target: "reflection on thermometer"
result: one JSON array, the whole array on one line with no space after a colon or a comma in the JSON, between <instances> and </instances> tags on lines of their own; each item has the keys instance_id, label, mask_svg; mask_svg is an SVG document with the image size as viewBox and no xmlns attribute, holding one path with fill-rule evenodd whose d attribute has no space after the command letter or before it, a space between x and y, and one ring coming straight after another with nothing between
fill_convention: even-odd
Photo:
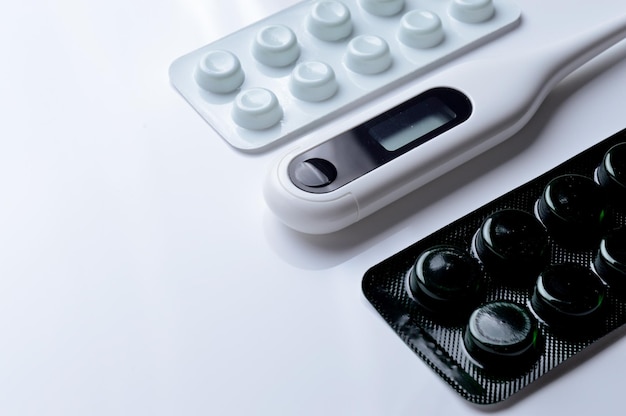
<instances>
[{"instance_id":1,"label":"reflection on thermometer","mask_svg":"<svg viewBox=\"0 0 626 416\"><path fill-rule=\"evenodd\" d=\"M626 37L626 15L585 33L522 56L492 61L477 61L459 65L430 79L423 93L350 130L305 150L298 149L283 157L271 170L264 184L264 193L268 206L289 227L305 233L324 234L339 230L358 221L510 137L528 122L546 96L559 81L589 60Z\"/></svg>"}]
</instances>

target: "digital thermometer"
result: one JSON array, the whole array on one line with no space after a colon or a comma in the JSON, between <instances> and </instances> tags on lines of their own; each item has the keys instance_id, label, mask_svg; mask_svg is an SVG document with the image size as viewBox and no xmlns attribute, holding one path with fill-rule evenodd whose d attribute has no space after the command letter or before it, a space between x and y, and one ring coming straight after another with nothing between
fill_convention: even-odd
<instances>
[{"instance_id":1,"label":"digital thermometer","mask_svg":"<svg viewBox=\"0 0 626 416\"><path fill-rule=\"evenodd\" d=\"M282 157L272 168L263 185L267 205L289 227L308 234L324 234L337 231L366 217L510 137L527 123L553 87L567 75L626 36L626 15L582 34L521 56L508 57L497 60L468 62L452 68L424 82L424 92L364 123L304 150L299 148Z\"/></svg>"}]
</instances>

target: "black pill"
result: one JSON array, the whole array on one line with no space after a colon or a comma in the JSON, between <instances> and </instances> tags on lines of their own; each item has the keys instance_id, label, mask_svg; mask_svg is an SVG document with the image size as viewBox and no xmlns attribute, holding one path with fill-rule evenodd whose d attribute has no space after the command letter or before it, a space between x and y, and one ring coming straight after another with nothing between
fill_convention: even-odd
<instances>
[{"instance_id":1,"label":"black pill","mask_svg":"<svg viewBox=\"0 0 626 416\"><path fill-rule=\"evenodd\" d=\"M471 315L464 334L464 344L467 351L479 364L485 367L502 371L509 370L514 370L533 361L537 356L540 344L540 335L537 322L528 309L515 303L503 301L497 301L482 306L474 311Z\"/></svg>"},{"instance_id":2,"label":"black pill","mask_svg":"<svg viewBox=\"0 0 626 416\"><path fill-rule=\"evenodd\" d=\"M597 273L609 286L622 292L626 287L626 227L622 227L607 234L601 241L594 260L594 266Z\"/></svg>"},{"instance_id":3,"label":"black pill","mask_svg":"<svg viewBox=\"0 0 626 416\"><path fill-rule=\"evenodd\" d=\"M572 244L589 243L597 239L600 232L605 214L606 204L605 194L600 186L591 179L581 175L562 175L550 181L544 190L537 206L537 214L550 233L564 243Z\"/></svg>"},{"instance_id":4,"label":"black pill","mask_svg":"<svg viewBox=\"0 0 626 416\"><path fill-rule=\"evenodd\" d=\"M622 202L626 191L626 143L621 143L612 147L606 152L601 164L598 166L597 173L597 180L600 185L611 192L614 192L621 196Z\"/></svg>"},{"instance_id":5,"label":"black pill","mask_svg":"<svg viewBox=\"0 0 626 416\"><path fill-rule=\"evenodd\" d=\"M481 290L482 273L476 260L463 250L453 246L440 245L430 248L419 255L413 266L409 275L409 287L414 297L422 304L429 309L442 311L448 313L460 312L475 301Z\"/></svg>"},{"instance_id":6,"label":"black pill","mask_svg":"<svg viewBox=\"0 0 626 416\"><path fill-rule=\"evenodd\" d=\"M519 210L508 209L495 212L484 220L474 239L476 253L487 269L497 274L509 276L516 278L521 277L532 277L533 281L548 260L549 250L549 238L547 232L543 226L532 214Z\"/></svg>"},{"instance_id":7,"label":"black pill","mask_svg":"<svg viewBox=\"0 0 626 416\"><path fill-rule=\"evenodd\" d=\"M601 280L590 270L576 263L563 263L550 266L539 275L531 300L531 305L539 317L555 329L560 330L575 331L581 334L589 332L601 316L606 296L606 290Z\"/></svg>"}]
</instances>

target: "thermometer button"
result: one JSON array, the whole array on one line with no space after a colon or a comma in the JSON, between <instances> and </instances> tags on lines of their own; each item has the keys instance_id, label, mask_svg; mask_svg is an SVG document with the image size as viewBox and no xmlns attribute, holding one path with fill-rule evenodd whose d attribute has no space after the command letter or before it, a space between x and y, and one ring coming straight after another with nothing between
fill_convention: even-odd
<instances>
[{"instance_id":1,"label":"thermometer button","mask_svg":"<svg viewBox=\"0 0 626 416\"><path fill-rule=\"evenodd\" d=\"M335 166L327 160L319 158L311 158L302 162L295 167L294 174L294 179L303 185L316 188L323 187L331 184L337 177L337 171Z\"/></svg>"}]
</instances>

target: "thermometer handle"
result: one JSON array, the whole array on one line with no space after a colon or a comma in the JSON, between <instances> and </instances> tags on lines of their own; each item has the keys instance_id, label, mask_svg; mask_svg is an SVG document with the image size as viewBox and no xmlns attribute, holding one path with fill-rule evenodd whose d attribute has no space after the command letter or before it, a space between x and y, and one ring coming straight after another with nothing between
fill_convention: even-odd
<instances>
[{"instance_id":1,"label":"thermometer handle","mask_svg":"<svg viewBox=\"0 0 626 416\"><path fill-rule=\"evenodd\" d=\"M311 150L296 150L282 158L268 176L264 190L268 205L288 226L305 233L322 234L336 231L358 221L411 192L512 136L530 120L547 95L557 83L583 64L626 37L626 14L573 37L527 53L495 60L473 61L458 65L431 78L422 84L425 92L443 88L453 89L466 97L471 102L472 110L469 118L452 128L339 187L326 193L314 194L297 188L289 177L288 166L292 160ZM327 141L342 138L341 134Z\"/></svg>"},{"instance_id":2,"label":"thermometer handle","mask_svg":"<svg viewBox=\"0 0 626 416\"><path fill-rule=\"evenodd\" d=\"M610 47L622 40L626 37L626 14L610 21L601 24L580 34L538 50L535 56L530 56L528 61L541 62L546 70L543 82L545 91L549 91L560 81L575 70Z\"/></svg>"}]
</instances>

